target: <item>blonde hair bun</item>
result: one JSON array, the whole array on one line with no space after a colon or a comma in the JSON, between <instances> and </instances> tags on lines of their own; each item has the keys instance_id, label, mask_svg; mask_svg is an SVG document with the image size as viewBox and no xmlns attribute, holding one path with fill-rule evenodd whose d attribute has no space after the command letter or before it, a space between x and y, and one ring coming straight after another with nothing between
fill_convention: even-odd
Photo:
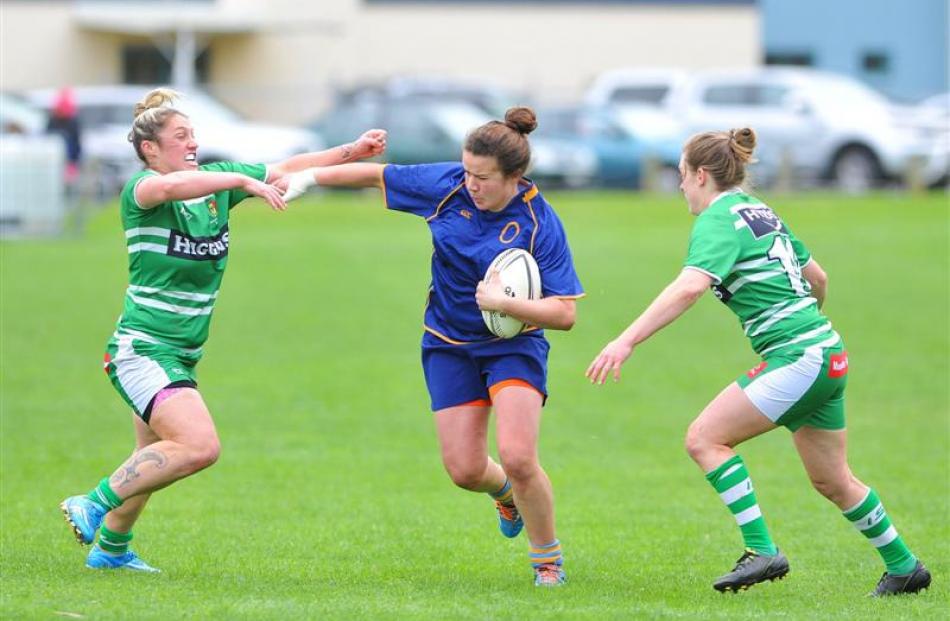
<instances>
[{"instance_id":1,"label":"blonde hair bun","mask_svg":"<svg viewBox=\"0 0 950 621\"><path fill-rule=\"evenodd\" d=\"M147 93L141 101L135 104L133 112L133 119L150 109L163 107L181 98L181 96L177 91L167 88L157 88Z\"/></svg>"},{"instance_id":2,"label":"blonde hair bun","mask_svg":"<svg viewBox=\"0 0 950 621\"><path fill-rule=\"evenodd\" d=\"M730 130L730 147L738 159L745 164L752 162L753 156L753 152L756 146L756 135L753 129L744 126L744 128L734 129Z\"/></svg>"}]
</instances>

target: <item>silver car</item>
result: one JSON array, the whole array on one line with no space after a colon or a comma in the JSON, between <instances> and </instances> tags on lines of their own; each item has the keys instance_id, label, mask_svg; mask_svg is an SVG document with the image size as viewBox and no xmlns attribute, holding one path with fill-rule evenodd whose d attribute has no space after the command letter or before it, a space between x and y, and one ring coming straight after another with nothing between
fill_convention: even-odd
<instances>
[{"instance_id":1,"label":"silver car","mask_svg":"<svg viewBox=\"0 0 950 621\"><path fill-rule=\"evenodd\" d=\"M918 107L897 105L859 82L846 76L800 68L763 68L753 70L704 72L695 74L671 93L668 104L670 113L682 123L688 132L749 126L755 129L759 138L760 181L768 183L787 175L797 182L833 181L844 190L863 191L887 179L914 178L929 186L946 175L948 154L940 148L942 132L947 132L938 119Z\"/></svg>"}]
</instances>

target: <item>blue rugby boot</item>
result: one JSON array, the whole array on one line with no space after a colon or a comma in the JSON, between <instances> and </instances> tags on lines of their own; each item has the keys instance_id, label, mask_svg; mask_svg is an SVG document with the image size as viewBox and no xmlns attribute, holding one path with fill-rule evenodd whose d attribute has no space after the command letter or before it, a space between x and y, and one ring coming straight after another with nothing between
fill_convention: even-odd
<instances>
[{"instance_id":1,"label":"blue rugby boot","mask_svg":"<svg viewBox=\"0 0 950 621\"><path fill-rule=\"evenodd\" d=\"M508 538L513 538L517 536L523 528L523 520L516 506L503 504L502 502L496 501L496 507L499 519L499 528L502 534Z\"/></svg>"},{"instance_id":2,"label":"blue rugby boot","mask_svg":"<svg viewBox=\"0 0 950 621\"><path fill-rule=\"evenodd\" d=\"M123 554L118 556L109 554L104 551L97 545L91 549L87 557L86 563L86 567L92 569L124 569L149 573L158 573L162 571L149 565L137 556L134 552L130 550Z\"/></svg>"},{"instance_id":3,"label":"blue rugby boot","mask_svg":"<svg viewBox=\"0 0 950 621\"><path fill-rule=\"evenodd\" d=\"M79 495L70 497L64 500L60 505L65 519L71 527L78 542L83 545L89 545L94 541L96 533L100 526L108 510L86 496Z\"/></svg>"}]
</instances>

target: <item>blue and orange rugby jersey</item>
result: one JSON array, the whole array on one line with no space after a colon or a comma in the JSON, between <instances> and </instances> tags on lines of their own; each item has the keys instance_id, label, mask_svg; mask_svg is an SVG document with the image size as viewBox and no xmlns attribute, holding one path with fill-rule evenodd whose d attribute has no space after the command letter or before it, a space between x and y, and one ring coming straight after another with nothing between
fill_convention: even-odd
<instances>
[{"instance_id":1,"label":"blue and orange rugby jersey","mask_svg":"<svg viewBox=\"0 0 950 621\"><path fill-rule=\"evenodd\" d=\"M482 211L476 207L464 185L464 171L460 162L416 165L387 165L383 170L384 194L387 208L410 213L425 218L431 233L434 249L431 264L432 279L424 319L425 330L448 343L460 344L498 339L486 328L475 300L476 287L493 259L501 252L510 248L526 249L538 263L544 297L579 298L584 292L573 265L571 253L561 221L533 183L523 178L518 193L504 209L498 212ZM542 330L532 330L518 337L543 338Z\"/></svg>"}]
</instances>

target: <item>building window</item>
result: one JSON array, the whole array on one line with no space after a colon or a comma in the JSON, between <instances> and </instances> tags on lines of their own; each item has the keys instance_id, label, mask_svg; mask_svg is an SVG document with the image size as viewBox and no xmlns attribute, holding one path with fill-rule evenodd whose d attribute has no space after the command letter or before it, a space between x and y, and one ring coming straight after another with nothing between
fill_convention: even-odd
<instances>
[{"instance_id":1,"label":"building window","mask_svg":"<svg viewBox=\"0 0 950 621\"><path fill-rule=\"evenodd\" d=\"M863 70L868 73L875 74L886 74L889 70L889 57L887 53L878 51L863 52L861 64Z\"/></svg>"},{"instance_id":2,"label":"building window","mask_svg":"<svg viewBox=\"0 0 950 621\"><path fill-rule=\"evenodd\" d=\"M127 84L153 85L170 83L171 77L171 61L157 47L150 45L125 45L122 52L122 68L123 82ZM209 57L210 49L206 48L197 57L195 61L195 78L200 85L208 82L210 60Z\"/></svg>"},{"instance_id":3,"label":"building window","mask_svg":"<svg viewBox=\"0 0 950 621\"><path fill-rule=\"evenodd\" d=\"M814 65L814 59L812 54L808 52L779 52L771 51L766 53L765 61L765 65L805 66L803 67L809 67Z\"/></svg>"}]
</instances>

